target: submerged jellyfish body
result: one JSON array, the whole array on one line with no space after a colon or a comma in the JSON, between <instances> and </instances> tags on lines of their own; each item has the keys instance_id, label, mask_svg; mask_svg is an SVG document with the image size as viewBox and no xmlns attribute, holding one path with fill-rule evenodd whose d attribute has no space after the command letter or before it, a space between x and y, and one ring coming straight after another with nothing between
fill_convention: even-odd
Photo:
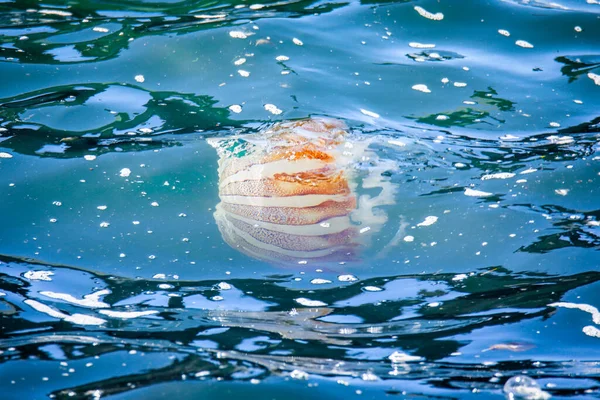
<instances>
[{"instance_id":1,"label":"submerged jellyfish body","mask_svg":"<svg viewBox=\"0 0 600 400\"><path fill-rule=\"evenodd\" d=\"M344 124L339 120L316 118L276 124L256 134L208 140L219 154L219 194L221 202L217 206L214 216L224 241L232 247L256 259L278 264L349 262L359 260L361 249L368 245L368 237L380 230L387 220L387 216L377 206L393 204L394 186L380 174L390 167L390 162L381 162L370 149L368 140L351 140ZM366 162L371 166L360 180L362 189L380 188L378 196L358 195L360 171L358 167Z\"/></svg>"}]
</instances>

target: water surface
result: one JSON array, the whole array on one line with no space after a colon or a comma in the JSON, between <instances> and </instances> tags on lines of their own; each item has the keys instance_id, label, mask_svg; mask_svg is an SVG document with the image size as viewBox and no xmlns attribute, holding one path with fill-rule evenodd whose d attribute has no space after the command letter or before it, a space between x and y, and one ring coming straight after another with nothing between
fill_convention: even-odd
<instances>
[{"instance_id":1,"label":"water surface","mask_svg":"<svg viewBox=\"0 0 600 400\"><path fill-rule=\"evenodd\" d=\"M584 399L600 397L600 320L587 305L600 308L600 144L600 6L594 1L286 1L265 3L189 1L4 1L0 1L0 252L0 379L4 398L134 399L266 397L295 398L503 398L502 385L513 375L529 375L554 397ZM310 262L281 266L248 256L225 243L213 215L219 202L217 153L207 140L255 134L279 121L327 117L346 123L352 143L369 140L373 159L346 166L356 171L357 182L376 175L394 188L393 201L377 208L388 217L381 229L373 229L359 258L324 264ZM359 187L357 195L377 196L380 190Z\"/></svg>"}]
</instances>

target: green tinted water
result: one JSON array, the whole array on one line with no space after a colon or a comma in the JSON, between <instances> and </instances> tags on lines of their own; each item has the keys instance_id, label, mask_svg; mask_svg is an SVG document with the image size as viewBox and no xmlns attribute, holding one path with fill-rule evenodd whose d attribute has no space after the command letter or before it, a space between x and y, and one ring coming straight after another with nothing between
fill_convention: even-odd
<instances>
[{"instance_id":1,"label":"green tinted water","mask_svg":"<svg viewBox=\"0 0 600 400\"><path fill-rule=\"evenodd\" d=\"M553 397L592 398L600 395L598 319L587 305L599 307L600 222L600 6L593 1L266 2L260 3L102 1L0 1L0 285L2 398L179 398L292 397L503 398L502 387L511 376L529 374ZM371 139L372 161L349 164L361 179L377 175L393 188L393 201L378 208L388 218L379 231L374 227L357 261L274 265L248 256L225 243L213 216L219 200L217 154L205 139L254 134L279 121L312 117L333 117L347 123L352 144ZM444 17L438 21L420 15L414 6ZM359 195L377 196L380 189L360 189ZM563 307L555 302L579 303L581 309Z\"/></svg>"}]
</instances>

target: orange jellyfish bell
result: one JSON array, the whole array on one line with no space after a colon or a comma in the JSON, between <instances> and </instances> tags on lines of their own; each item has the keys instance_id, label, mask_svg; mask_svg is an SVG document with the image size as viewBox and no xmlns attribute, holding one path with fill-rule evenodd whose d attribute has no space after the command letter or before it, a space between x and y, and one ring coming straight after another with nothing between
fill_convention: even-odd
<instances>
[{"instance_id":1,"label":"orange jellyfish bell","mask_svg":"<svg viewBox=\"0 0 600 400\"><path fill-rule=\"evenodd\" d=\"M362 241L358 238L361 227L351 216L355 214L360 218L357 208L356 184L352 162L363 156L368 143L351 143L344 123L338 120L321 118L314 118L290 122L278 123L264 131L250 135L208 140L219 154L219 194L221 202L217 205L214 217L225 242L251 257L279 264L296 264L300 262L337 262L354 260ZM367 217L374 213L366 212Z\"/></svg>"}]
</instances>

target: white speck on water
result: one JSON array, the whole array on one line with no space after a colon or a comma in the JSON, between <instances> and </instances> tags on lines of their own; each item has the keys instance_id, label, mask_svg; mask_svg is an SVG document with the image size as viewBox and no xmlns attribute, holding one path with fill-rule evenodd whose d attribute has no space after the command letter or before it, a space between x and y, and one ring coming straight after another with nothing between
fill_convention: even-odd
<instances>
[{"instance_id":1,"label":"white speck on water","mask_svg":"<svg viewBox=\"0 0 600 400\"><path fill-rule=\"evenodd\" d=\"M249 36L253 34L252 33L248 33L248 34L241 31L230 31L229 34L231 38L241 39L245 39Z\"/></svg>"},{"instance_id":2,"label":"white speck on water","mask_svg":"<svg viewBox=\"0 0 600 400\"><path fill-rule=\"evenodd\" d=\"M452 84L456 87L466 87L467 85L467 83L461 82L455 82Z\"/></svg>"},{"instance_id":3,"label":"white speck on water","mask_svg":"<svg viewBox=\"0 0 600 400\"><path fill-rule=\"evenodd\" d=\"M26 271L23 276L27 279L30 280L51 281L52 281L52 278L49 278L55 273L51 271Z\"/></svg>"},{"instance_id":4,"label":"white speck on water","mask_svg":"<svg viewBox=\"0 0 600 400\"><path fill-rule=\"evenodd\" d=\"M148 259L152 260L156 259L156 256L154 255L150 255L149 254Z\"/></svg>"},{"instance_id":5,"label":"white speck on water","mask_svg":"<svg viewBox=\"0 0 600 400\"><path fill-rule=\"evenodd\" d=\"M58 222L57 221L57 219L55 218L51 218L50 217L49 222L54 223Z\"/></svg>"},{"instance_id":6,"label":"white speck on water","mask_svg":"<svg viewBox=\"0 0 600 400\"><path fill-rule=\"evenodd\" d=\"M452 279L452 281L461 281L468 278L468 275L466 274L456 274Z\"/></svg>"},{"instance_id":7,"label":"white speck on water","mask_svg":"<svg viewBox=\"0 0 600 400\"><path fill-rule=\"evenodd\" d=\"M278 115L282 113L282 112L283 111L273 104L265 104L264 107L265 110L270 112L275 115Z\"/></svg>"},{"instance_id":8,"label":"white speck on water","mask_svg":"<svg viewBox=\"0 0 600 400\"><path fill-rule=\"evenodd\" d=\"M430 12L419 6L415 6L414 8L419 14L420 15L428 19L438 21L443 20L444 16L443 13L439 12L435 13L435 14Z\"/></svg>"},{"instance_id":9,"label":"white speck on water","mask_svg":"<svg viewBox=\"0 0 600 400\"><path fill-rule=\"evenodd\" d=\"M290 60L289 59L289 57L284 55L281 55L276 57L276 60L281 62L286 61Z\"/></svg>"},{"instance_id":10,"label":"white speck on water","mask_svg":"<svg viewBox=\"0 0 600 400\"><path fill-rule=\"evenodd\" d=\"M134 78L137 82L142 83L145 81L145 77L144 76L140 74L141 75L136 75Z\"/></svg>"},{"instance_id":11,"label":"white speck on water","mask_svg":"<svg viewBox=\"0 0 600 400\"><path fill-rule=\"evenodd\" d=\"M398 140L389 140L388 143L393 145L401 147L405 147L406 145L407 144L403 142Z\"/></svg>"},{"instance_id":12,"label":"white speck on water","mask_svg":"<svg viewBox=\"0 0 600 400\"><path fill-rule=\"evenodd\" d=\"M120 253L119 256L121 258L125 258L126 256L126 254L124 253Z\"/></svg>"},{"instance_id":13,"label":"white speck on water","mask_svg":"<svg viewBox=\"0 0 600 400\"><path fill-rule=\"evenodd\" d=\"M569 144L574 142L574 138L570 136L560 136L552 135L547 137L547 140L554 144Z\"/></svg>"},{"instance_id":14,"label":"white speck on water","mask_svg":"<svg viewBox=\"0 0 600 400\"><path fill-rule=\"evenodd\" d=\"M533 48L534 46L530 43L526 41L522 40L517 40L515 43L516 45L521 47L524 48Z\"/></svg>"},{"instance_id":15,"label":"white speck on water","mask_svg":"<svg viewBox=\"0 0 600 400\"><path fill-rule=\"evenodd\" d=\"M265 5L261 4L253 4L248 7L252 10L259 10L265 7Z\"/></svg>"},{"instance_id":16,"label":"white speck on water","mask_svg":"<svg viewBox=\"0 0 600 400\"><path fill-rule=\"evenodd\" d=\"M307 380L309 376L308 373L304 372L305 371L295 369L290 373L290 377L293 379L302 380Z\"/></svg>"},{"instance_id":17,"label":"white speck on water","mask_svg":"<svg viewBox=\"0 0 600 400\"><path fill-rule=\"evenodd\" d=\"M428 226L432 225L437 222L438 218L437 216L427 216L423 222L417 224L417 226Z\"/></svg>"},{"instance_id":18,"label":"white speck on water","mask_svg":"<svg viewBox=\"0 0 600 400\"><path fill-rule=\"evenodd\" d=\"M508 134L501 136L500 139L505 140L514 140L519 139L519 137L511 134Z\"/></svg>"},{"instance_id":19,"label":"white speck on water","mask_svg":"<svg viewBox=\"0 0 600 400\"><path fill-rule=\"evenodd\" d=\"M515 174L513 173L503 172L505 173L501 173L487 174L481 177L481 180L500 179L506 179L511 178L515 176Z\"/></svg>"},{"instance_id":20,"label":"white speck on water","mask_svg":"<svg viewBox=\"0 0 600 400\"><path fill-rule=\"evenodd\" d=\"M67 11L51 9L41 9L37 12L43 15L52 15L61 16L65 17L72 16L72 13Z\"/></svg>"},{"instance_id":21,"label":"white speck on water","mask_svg":"<svg viewBox=\"0 0 600 400\"><path fill-rule=\"evenodd\" d=\"M140 223L140 221L132 221L132 224L135 225L139 225Z\"/></svg>"},{"instance_id":22,"label":"white speck on water","mask_svg":"<svg viewBox=\"0 0 600 400\"><path fill-rule=\"evenodd\" d=\"M97 157L94 155L84 155L84 159L88 161L92 161L96 159Z\"/></svg>"},{"instance_id":23,"label":"white speck on water","mask_svg":"<svg viewBox=\"0 0 600 400\"><path fill-rule=\"evenodd\" d=\"M414 236L413 236L407 235L409 236L406 236L402 239L406 242L413 242L414 240Z\"/></svg>"},{"instance_id":24,"label":"white speck on water","mask_svg":"<svg viewBox=\"0 0 600 400\"><path fill-rule=\"evenodd\" d=\"M310 283L315 285L328 284L333 282L330 280L318 278L317 278L310 280Z\"/></svg>"},{"instance_id":25,"label":"white speck on water","mask_svg":"<svg viewBox=\"0 0 600 400\"><path fill-rule=\"evenodd\" d=\"M226 18L227 15L223 13L221 14L202 14L194 15L195 18L201 19L205 19L209 20L213 19L219 19Z\"/></svg>"},{"instance_id":26,"label":"white speck on water","mask_svg":"<svg viewBox=\"0 0 600 400\"><path fill-rule=\"evenodd\" d=\"M362 374L360 378L364 381L378 381L380 378L376 375L370 371L366 371L368 372Z\"/></svg>"},{"instance_id":27,"label":"white speck on water","mask_svg":"<svg viewBox=\"0 0 600 400\"><path fill-rule=\"evenodd\" d=\"M110 31L106 28L97 26L95 27L93 27L92 30L96 32L105 33L109 32Z\"/></svg>"},{"instance_id":28,"label":"white speck on water","mask_svg":"<svg viewBox=\"0 0 600 400\"><path fill-rule=\"evenodd\" d=\"M220 290L231 290L232 286L229 283L225 282L221 282L217 284L217 288Z\"/></svg>"},{"instance_id":29,"label":"white speck on water","mask_svg":"<svg viewBox=\"0 0 600 400\"><path fill-rule=\"evenodd\" d=\"M370 227L366 227L361 229L360 228L359 233L363 234L361 233L365 233L369 231L370 230L372 229Z\"/></svg>"},{"instance_id":30,"label":"white speck on water","mask_svg":"<svg viewBox=\"0 0 600 400\"><path fill-rule=\"evenodd\" d=\"M299 45L297 46L302 46L303 44L303 43L300 39L296 38L293 38L292 40L294 44Z\"/></svg>"},{"instance_id":31,"label":"white speck on water","mask_svg":"<svg viewBox=\"0 0 600 400\"><path fill-rule=\"evenodd\" d=\"M590 72L586 75L597 85L600 85L600 75Z\"/></svg>"},{"instance_id":32,"label":"white speck on water","mask_svg":"<svg viewBox=\"0 0 600 400\"><path fill-rule=\"evenodd\" d=\"M360 112L363 114L373 118L379 118L380 116L380 115L374 112L364 109L360 109Z\"/></svg>"},{"instance_id":33,"label":"white speck on water","mask_svg":"<svg viewBox=\"0 0 600 400\"><path fill-rule=\"evenodd\" d=\"M181 218L186 217L187 217L187 214L185 213L180 213L179 212L178 217L183 217Z\"/></svg>"},{"instance_id":34,"label":"white speck on water","mask_svg":"<svg viewBox=\"0 0 600 400\"><path fill-rule=\"evenodd\" d=\"M466 164L459 162L455 163L454 162L454 167L457 168L465 168L466 166Z\"/></svg>"},{"instance_id":35,"label":"white speck on water","mask_svg":"<svg viewBox=\"0 0 600 400\"><path fill-rule=\"evenodd\" d=\"M438 302L431 302L433 303L428 303L427 306L429 307L436 308L434 307L438 307L442 304Z\"/></svg>"},{"instance_id":36,"label":"white speck on water","mask_svg":"<svg viewBox=\"0 0 600 400\"><path fill-rule=\"evenodd\" d=\"M516 234L512 233L508 235L510 236L509 237L513 238L516 237Z\"/></svg>"},{"instance_id":37,"label":"white speck on water","mask_svg":"<svg viewBox=\"0 0 600 400\"><path fill-rule=\"evenodd\" d=\"M582 32L583 29L579 26L575 26L574 29L576 32Z\"/></svg>"},{"instance_id":38,"label":"white speck on water","mask_svg":"<svg viewBox=\"0 0 600 400\"><path fill-rule=\"evenodd\" d=\"M445 77L441 79L441 82L445 84L449 82L449 79Z\"/></svg>"},{"instance_id":39,"label":"white speck on water","mask_svg":"<svg viewBox=\"0 0 600 400\"><path fill-rule=\"evenodd\" d=\"M0 152L0 158L7 159L13 158L13 155L9 153L5 152Z\"/></svg>"},{"instance_id":40,"label":"white speck on water","mask_svg":"<svg viewBox=\"0 0 600 400\"><path fill-rule=\"evenodd\" d=\"M249 72L245 70L241 70L241 69L237 71L240 76L244 77L248 77L250 76L250 72Z\"/></svg>"},{"instance_id":41,"label":"white speck on water","mask_svg":"<svg viewBox=\"0 0 600 400\"><path fill-rule=\"evenodd\" d=\"M123 177L129 177L131 173L131 170L128 168L124 168L120 170L120 176Z\"/></svg>"},{"instance_id":42,"label":"white speck on water","mask_svg":"<svg viewBox=\"0 0 600 400\"><path fill-rule=\"evenodd\" d=\"M557 189L556 188L555 193L562 196L566 196L569 192L569 190L567 189Z\"/></svg>"},{"instance_id":43,"label":"white speck on water","mask_svg":"<svg viewBox=\"0 0 600 400\"><path fill-rule=\"evenodd\" d=\"M240 58L234 61L234 65L239 66L243 64L247 61L246 58Z\"/></svg>"},{"instance_id":44,"label":"white speck on water","mask_svg":"<svg viewBox=\"0 0 600 400\"><path fill-rule=\"evenodd\" d=\"M356 281L359 279L353 275L349 274L344 274L346 275L342 275L338 276L338 280L342 282L351 282Z\"/></svg>"},{"instance_id":45,"label":"white speck on water","mask_svg":"<svg viewBox=\"0 0 600 400\"><path fill-rule=\"evenodd\" d=\"M412 89L418 91L425 93L431 93L431 90L424 84L417 84L412 86Z\"/></svg>"},{"instance_id":46,"label":"white speck on water","mask_svg":"<svg viewBox=\"0 0 600 400\"><path fill-rule=\"evenodd\" d=\"M550 122L549 125L551 127L560 127L560 124L556 122Z\"/></svg>"},{"instance_id":47,"label":"white speck on water","mask_svg":"<svg viewBox=\"0 0 600 400\"><path fill-rule=\"evenodd\" d=\"M529 174L537 171L538 170L533 168L529 168L521 172L519 173L521 174Z\"/></svg>"},{"instance_id":48,"label":"white speck on water","mask_svg":"<svg viewBox=\"0 0 600 400\"><path fill-rule=\"evenodd\" d=\"M100 225L101 228L106 228L111 225L110 224L110 223L105 221L103 222L101 222Z\"/></svg>"},{"instance_id":49,"label":"white speck on water","mask_svg":"<svg viewBox=\"0 0 600 400\"><path fill-rule=\"evenodd\" d=\"M157 310L137 311L121 311L103 310L99 310L99 314L100 313L107 316L112 318L125 319L132 319L152 315L159 313Z\"/></svg>"},{"instance_id":50,"label":"white speck on water","mask_svg":"<svg viewBox=\"0 0 600 400\"><path fill-rule=\"evenodd\" d=\"M395 352L391 354L388 358L392 363L403 363L422 360L422 357L416 356L412 356L408 354L401 352L395 351Z\"/></svg>"},{"instance_id":51,"label":"white speck on water","mask_svg":"<svg viewBox=\"0 0 600 400\"><path fill-rule=\"evenodd\" d=\"M159 203L155 201L151 203L151 206L156 207L160 206L159 205Z\"/></svg>"},{"instance_id":52,"label":"white speck on water","mask_svg":"<svg viewBox=\"0 0 600 400\"><path fill-rule=\"evenodd\" d=\"M100 210L106 210L107 208L107 206L105 205L104 205L97 206L97 209Z\"/></svg>"},{"instance_id":53,"label":"white speck on water","mask_svg":"<svg viewBox=\"0 0 600 400\"><path fill-rule=\"evenodd\" d=\"M525 179L520 179L515 182L521 184L523 183L525 183L528 181Z\"/></svg>"},{"instance_id":54,"label":"white speck on water","mask_svg":"<svg viewBox=\"0 0 600 400\"><path fill-rule=\"evenodd\" d=\"M242 107L239 105L235 104L228 107L230 111L234 112L235 113L241 113L242 111Z\"/></svg>"},{"instance_id":55,"label":"white speck on water","mask_svg":"<svg viewBox=\"0 0 600 400\"><path fill-rule=\"evenodd\" d=\"M370 292L376 292L383 291L383 289L379 287L375 286L366 286L362 288L364 289L362 290Z\"/></svg>"},{"instance_id":56,"label":"white speck on water","mask_svg":"<svg viewBox=\"0 0 600 400\"><path fill-rule=\"evenodd\" d=\"M469 188L466 188L464 193L466 196L477 197L488 197L493 195L493 193L487 192L482 191Z\"/></svg>"},{"instance_id":57,"label":"white speck on water","mask_svg":"<svg viewBox=\"0 0 600 400\"><path fill-rule=\"evenodd\" d=\"M298 298L294 300L300 304L304 306L311 307L319 307L326 306L327 304L321 301L316 300L312 300L305 298Z\"/></svg>"},{"instance_id":58,"label":"white speck on water","mask_svg":"<svg viewBox=\"0 0 600 400\"><path fill-rule=\"evenodd\" d=\"M53 203L52 204L58 207L62 206L62 202L60 201L53 201Z\"/></svg>"},{"instance_id":59,"label":"white speck on water","mask_svg":"<svg viewBox=\"0 0 600 400\"><path fill-rule=\"evenodd\" d=\"M436 116L436 120L440 121L444 121L449 119L449 116L441 114Z\"/></svg>"},{"instance_id":60,"label":"white speck on water","mask_svg":"<svg viewBox=\"0 0 600 400\"><path fill-rule=\"evenodd\" d=\"M498 33L504 36L508 37L510 36L510 32L506 30L502 29L500 29L499 28Z\"/></svg>"},{"instance_id":61,"label":"white speck on water","mask_svg":"<svg viewBox=\"0 0 600 400\"><path fill-rule=\"evenodd\" d=\"M159 284L158 287L159 289L166 290L174 288L174 286L170 284Z\"/></svg>"},{"instance_id":62,"label":"white speck on water","mask_svg":"<svg viewBox=\"0 0 600 400\"><path fill-rule=\"evenodd\" d=\"M166 279L166 275L163 273L157 273L159 274L156 274L151 278L156 279Z\"/></svg>"},{"instance_id":63,"label":"white speck on water","mask_svg":"<svg viewBox=\"0 0 600 400\"><path fill-rule=\"evenodd\" d=\"M435 48L435 44L427 44L416 42L410 42L409 45L409 47L415 48L426 49L431 48Z\"/></svg>"},{"instance_id":64,"label":"white speck on water","mask_svg":"<svg viewBox=\"0 0 600 400\"><path fill-rule=\"evenodd\" d=\"M572 101L575 103L578 104L583 104L583 101L576 99Z\"/></svg>"}]
</instances>

